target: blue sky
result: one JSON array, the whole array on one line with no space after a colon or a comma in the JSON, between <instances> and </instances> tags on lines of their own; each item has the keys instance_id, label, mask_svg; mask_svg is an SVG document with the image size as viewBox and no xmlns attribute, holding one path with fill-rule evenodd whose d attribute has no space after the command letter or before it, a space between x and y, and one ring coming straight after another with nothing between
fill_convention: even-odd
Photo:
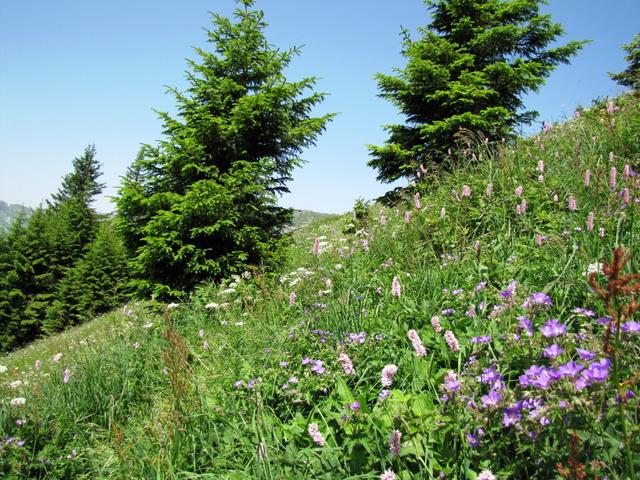
<instances>
[{"instance_id":1,"label":"blue sky","mask_svg":"<svg viewBox=\"0 0 640 480\"><path fill-rule=\"evenodd\" d=\"M154 143L161 138L162 126L153 109L174 112L174 98L165 93L165 86L185 87L186 58L196 58L191 47L206 47L204 27L210 27L209 11L230 15L234 7L233 0L112 0L99 2L75 0L0 0L0 200L35 206L57 190L62 176L70 171L72 159L81 154L87 144L95 143L108 188L95 204L102 213L113 210L109 199L142 143ZM428 11L421 0L256 0L256 7L264 11L269 27L266 33L270 42L281 49L302 45L302 52L286 73L291 81L310 75L319 77L317 88L330 94L316 113L339 112L315 146L302 156L309 162L295 172L290 193L282 198L282 205L325 212L342 212L351 209L356 198L374 199L391 187L375 182L375 171L366 166L368 159L366 144L383 144L386 136L381 126L401 120L392 105L376 97L377 89L373 76L376 72L391 73L393 68L405 66L400 53L400 26L413 31L429 23ZM595 97L614 96L622 90L608 78L607 72L625 69L623 46L639 31L640 1L636 0L552 0L542 9L563 25L567 33L560 41L592 39L569 66L559 66L539 93L526 96L526 107L541 112L540 120L559 121L571 115L578 104L588 106Z\"/></svg>"}]
</instances>

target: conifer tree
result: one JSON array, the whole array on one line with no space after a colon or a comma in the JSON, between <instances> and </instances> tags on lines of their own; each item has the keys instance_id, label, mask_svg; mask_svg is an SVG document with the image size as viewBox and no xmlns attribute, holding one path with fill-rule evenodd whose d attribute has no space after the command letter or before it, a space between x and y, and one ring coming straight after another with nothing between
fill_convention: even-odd
<instances>
[{"instance_id":1,"label":"conifer tree","mask_svg":"<svg viewBox=\"0 0 640 480\"><path fill-rule=\"evenodd\" d=\"M77 325L124 302L129 294L128 282L129 278L126 253L119 236L109 220L105 220L101 224L95 239L90 245L86 254L67 271L63 279L58 283L53 300L47 310L47 315L43 325L44 332L50 334L72 325Z\"/></svg>"},{"instance_id":2,"label":"conifer tree","mask_svg":"<svg viewBox=\"0 0 640 480\"><path fill-rule=\"evenodd\" d=\"M420 38L413 40L405 30L401 53L408 60L405 68L396 70L396 75L376 74L381 97L392 102L405 118L404 124L385 126L390 135L384 146L369 146L371 158L369 165L378 171L378 180L384 182L413 177L420 166L443 167L449 147L453 147L456 134L463 130L477 131L494 140L509 136L516 125L531 122L538 113L522 110L524 93L537 90L558 63L565 63L580 49L584 42L573 41L563 46L548 48L563 32L561 25L552 22L550 16L540 14L539 6L544 0L424 0L431 11L431 25L420 30Z\"/></svg>"},{"instance_id":3,"label":"conifer tree","mask_svg":"<svg viewBox=\"0 0 640 480\"><path fill-rule=\"evenodd\" d=\"M316 79L312 77L290 83L285 77L284 71L299 51L295 49L283 51L270 45L264 35L265 23L262 12L250 10L254 0L238 0L234 21L219 15L213 15L214 29L207 32L211 50L195 49L201 59L189 62L188 89L183 93L173 90L178 106L178 119L161 112L166 138L156 146L144 146L123 181L116 201L120 225L127 247L136 258L132 263L141 289L165 296L179 295L204 279L216 279L251 265L268 264L276 260L283 238L283 229L291 220L292 211L277 206L277 195L286 192L294 168L302 163L300 155L305 148L312 145L333 115L311 117L311 110L324 99L324 94L312 92Z\"/></svg>"},{"instance_id":4,"label":"conifer tree","mask_svg":"<svg viewBox=\"0 0 640 480\"><path fill-rule=\"evenodd\" d=\"M629 87L634 90L640 91L640 33L638 33L630 43L623 46L623 48L627 53L625 59L628 64L627 68L623 71L618 73L611 73L610 77L620 85Z\"/></svg>"}]
</instances>

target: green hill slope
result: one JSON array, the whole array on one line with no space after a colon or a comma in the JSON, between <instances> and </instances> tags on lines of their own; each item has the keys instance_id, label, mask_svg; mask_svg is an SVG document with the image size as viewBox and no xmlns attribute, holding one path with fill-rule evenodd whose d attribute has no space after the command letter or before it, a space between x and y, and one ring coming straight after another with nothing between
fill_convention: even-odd
<instances>
[{"instance_id":1,"label":"green hill slope","mask_svg":"<svg viewBox=\"0 0 640 480\"><path fill-rule=\"evenodd\" d=\"M251 272L197 290L189 303L177 305L134 304L94 326L89 336L70 336L68 342L52 339L0 360L0 391L0 473L9 478L36 478L337 479L638 478L640 455L638 387L640 322L632 297L639 290L637 257L602 268L619 246L632 256L639 253L640 108L637 99L624 96L611 105L598 105L565 124L512 146L480 143L455 154L468 163L453 174L429 179L417 194L395 209L372 208L355 222L351 215L323 219L296 230L288 264L277 276Z\"/></svg>"}]
</instances>

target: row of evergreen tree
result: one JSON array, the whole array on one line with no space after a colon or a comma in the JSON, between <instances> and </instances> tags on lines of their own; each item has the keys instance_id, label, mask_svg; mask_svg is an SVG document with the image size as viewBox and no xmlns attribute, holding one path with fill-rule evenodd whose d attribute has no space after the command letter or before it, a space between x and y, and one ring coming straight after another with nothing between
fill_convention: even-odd
<instances>
[{"instance_id":1,"label":"row of evergreen tree","mask_svg":"<svg viewBox=\"0 0 640 480\"><path fill-rule=\"evenodd\" d=\"M73 160L74 170L63 178L61 187L45 205L40 205L28 219L22 214L16 218L9 231L0 236L0 352L25 344L44 334L50 334L80 323L121 303L129 292L127 257L120 236L115 232L112 218L97 214L92 205L94 197L103 191L104 185L98 181L101 174L94 146L87 146L83 155Z\"/></svg>"}]
</instances>

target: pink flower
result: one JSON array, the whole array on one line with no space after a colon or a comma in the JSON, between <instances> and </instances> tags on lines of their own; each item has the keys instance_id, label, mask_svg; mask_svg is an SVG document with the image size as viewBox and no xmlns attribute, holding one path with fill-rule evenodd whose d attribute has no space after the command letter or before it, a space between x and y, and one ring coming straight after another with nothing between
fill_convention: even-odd
<instances>
[{"instance_id":1,"label":"pink flower","mask_svg":"<svg viewBox=\"0 0 640 480\"><path fill-rule=\"evenodd\" d=\"M626 186L623 190L623 202L628 205L629 204L631 203L630 191L628 187L627 189Z\"/></svg>"},{"instance_id":2,"label":"pink flower","mask_svg":"<svg viewBox=\"0 0 640 480\"><path fill-rule=\"evenodd\" d=\"M404 216L404 223L406 224L410 223L411 217L411 213L409 211L405 211Z\"/></svg>"},{"instance_id":3,"label":"pink flower","mask_svg":"<svg viewBox=\"0 0 640 480\"><path fill-rule=\"evenodd\" d=\"M295 292L291 292L289 298L289 304L291 307L295 305L296 301L296 296Z\"/></svg>"},{"instance_id":4,"label":"pink flower","mask_svg":"<svg viewBox=\"0 0 640 480\"><path fill-rule=\"evenodd\" d=\"M401 295L401 286L398 277L393 277L392 284L391 293L393 297L399 298Z\"/></svg>"},{"instance_id":5,"label":"pink flower","mask_svg":"<svg viewBox=\"0 0 640 480\"><path fill-rule=\"evenodd\" d=\"M319 243L320 243L318 238L317 237L314 241L313 248L313 255L317 257L319 254L319 250L320 246Z\"/></svg>"},{"instance_id":6,"label":"pink flower","mask_svg":"<svg viewBox=\"0 0 640 480\"><path fill-rule=\"evenodd\" d=\"M523 188L522 186L518 186L517 188L516 186L515 193L516 197L520 197L521 196L523 192Z\"/></svg>"},{"instance_id":7,"label":"pink flower","mask_svg":"<svg viewBox=\"0 0 640 480\"><path fill-rule=\"evenodd\" d=\"M537 246L542 246L545 241L546 241L546 237L540 234L536 234L535 237L535 242Z\"/></svg>"},{"instance_id":8,"label":"pink flower","mask_svg":"<svg viewBox=\"0 0 640 480\"><path fill-rule=\"evenodd\" d=\"M496 478L494 474L489 470L484 470L477 476L477 480L496 480Z\"/></svg>"},{"instance_id":9,"label":"pink flower","mask_svg":"<svg viewBox=\"0 0 640 480\"><path fill-rule=\"evenodd\" d=\"M396 480L397 477L396 477L395 473L391 470L387 469L380 475L379 480Z\"/></svg>"},{"instance_id":10,"label":"pink flower","mask_svg":"<svg viewBox=\"0 0 640 480\"><path fill-rule=\"evenodd\" d=\"M420 193L418 192L416 192L413 198L414 202L414 205L416 209L420 209L421 207L420 197Z\"/></svg>"},{"instance_id":11,"label":"pink flower","mask_svg":"<svg viewBox=\"0 0 640 480\"><path fill-rule=\"evenodd\" d=\"M458 352L460 349L459 343L455 336L453 332L449 330L447 330L444 335L446 343L452 352Z\"/></svg>"},{"instance_id":12,"label":"pink flower","mask_svg":"<svg viewBox=\"0 0 640 480\"><path fill-rule=\"evenodd\" d=\"M485 194L487 197L491 197L493 192L493 183L489 182L491 183L488 183L486 189Z\"/></svg>"},{"instance_id":13,"label":"pink flower","mask_svg":"<svg viewBox=\"0 0 640 480\"><path fill-rule=\"evenodd\" d=\"M537 171L540 173L544 173L544 169L545 165L544 164L544 160L539 160L537 166Z\"/></svg>"},{"instance_id":14,"label":"pink flower","mask_svg":"<svg viewBox=\"0 0 640 480\"><path fill-rule=\"evenodd\" d=\"M39 359L35 361L35 369L38 370L41 368L41 362Z\"/></svg>"},{"instance_id":15,"label":"pink flower","mask_svg":"<svg viewBox=\"0 0 640 480\"><path fill-rule=\"evenodd\" d=\"M626 179L630 178L631 176L631 168L629 164L625 164L623 171L623 174Z\"/></svg>"},{"instance_id":16,"label":"pink flower","mask_svg":"<svg viewBox=\"0 0 640 480\"><path fill-rule=\"evenodd\" d=\"M617 185L617 170L615 166L612 166L610 172L609 181L609 185L611 189L615 189Z\"/></svg>"},{"instance_id":17,"label":"pink flower","mask_svg":"<svg viewBox=\"0 0 640 480\"><path fill-rule=\"evenodd\" d=\"M588 214L587 223L587 230L591 232L593 230L594 226L594 213L593 211Z\"/></svg>"},{"instance_id":18,"label":"pink flower","mask_svg":"<svg viewBox=\"0 0 640 480\"><path fill-rule=\"evenodd\" d=\"M471 189L468 185L464 185L462 189L461 197L463 198L466 197L470 197L471 195Z\"/></svg>"},{"instance_id":19,"label":"pink flower","mask_svg":"<svg viewBox=\"0 0 640 480\"><path fill-rule=\"evenodd\" d=\"M619 110L619 109L615 104L615 102L611 101L607 103L607 113L611 115L612 114Z\"/></svg>"},{"instance_id":20,"label":"pink flower","mask_svg":"<svg viewBox=\"0 0 640 480\"><path fill-rule=\"evenodd\" d=\"M71 376L71 371L67 368L66 367L63 373L63 382L64 384L68 384L70 380Z\"/></svg>"},{"instance_id":21,"label":"pink flower","mask_svg":"<svg viewBox=\"0 0 640 480\"><path fill-rule=\"evenodd\" d=\"M54 363L58 363L62 357L64 355L61 353L56 353L52 358L52 360Z\"/></svg>"},{"instance_id":22,"label":"pink flower","mask_svg":"<svg viewBox=\"0 0 640 480\"><path fill-rule=\"evenodd\" d=\"M308 426L308 432L312 438L312 439L317 445L321 447L325 444L325 440L323 436L321 432L320 434L319 428L317 423L310 423Z\"/></svg>"},{"instance_id":23,"label":"pink flower","mask_svg":"<svg viewBox=\"0 0 640 480\"><path fill-rule=\"evenodd\" d=\"M418 357L422 357L426 356L426 350L421 340L417 331L412 329L407 332L408 339L409 338Z\"/></svg>"},{"instance_id":24,"label":"pink flower","mask_svg":"<svg viewBox=\"0 0 640 480\"><path fill-rule=\"evenodd\" d=\"M440 320L438 316L433 316L431 319L431 324L434 329L436 332L437 333L441 333L443 329L443 328L440 323Z\"/></svg>"},{"instance_id":25,"label":"pink flower","mask_svg":"<svg viewBox=\"0 0 640 480\"><path fill-rule=\"evenodd\" d=\"M386 216L383 214L381 214L380 217L380 224L384 226L387 222Z\"/></svg>"},{"instance_id":26,"label":"pink flower","mask_svg":"<svg viewBox=\"0 0 640 480\"><path fill-rule=\"evenodd\" d=\"M393 378L398 371L398 367L393 364L388 364L382 369L381 376L381 382L383 386L388 387L392 386L393 382Z\"/></svg>"},{"instance_id":27,"label":"pink flower","mask_svg":"<svg viewBox=\"0 0 640 480\"><path fill-rule=\"evenodd\" d=\"M363 239L362 242L363 251L367 253L369 252L369 242L367 239Z\"/></svg>"},{"instance_id":28,"label":"pink flower","mask_svg":"<svg viewBox=\"0 0 640 480\"><path fill-rule=\"evenodd\" d=\"M392 457L398 456L400 454L401 444L402 433L398 430L394 430L391 435L390 442L390 452Z\"/></svg>"},{"instance_id":29,"label":"pink flower","mask_svg":"<svg viewBox=\"0 0 640 480\"><path fill-rule=\"evenodd\" d=\"M476 308L474 304L471 304L467 312L466 311L466 316L470 318L475 318L476 316Z\"/></svg>"},{"instance_id":30,"label":"pink flower","mask_svg":"<svg viewBox=\"0 0 640 480\"><path fill-rule=\"evenodd\" d=\"M570 211L575 211L577 207L576 205L576 201L573 195L571 194L570 194L568 202L568 207Z\"/></svg>"},{"instance_id":31,"label":"pink flower","mask_svg":"<svg viewBox=\"0 0 640 480\"><path fill-rule=\"evenodd\" d=\"M526 214L526 212L527 204L526 199L522 199L521 203L520 204L516 206L516 212L518 215L522 215Z\"/></svg>"},{"instance_id":32,"label":"pink flower","mask_svg":"<svg viewBox=\"0 0 640 480\"><path fill-rule=\"evenodd\" d=\"M351 360L349 356L342 352L341 351L338 358L342 365L344 373L351 376L355 375L356 373Z\"/></svg>"},{"instance_id":33,"label":"pink flower","mask_svg":"<svg viewBox=\"0 0 640 480\"><path fill-rule=\"evenodd\" d=\"M585 187L589 187L590 186L591 172L590 170L586 170L584 174L584 183Z\"/></svg>"}]
</instances>

